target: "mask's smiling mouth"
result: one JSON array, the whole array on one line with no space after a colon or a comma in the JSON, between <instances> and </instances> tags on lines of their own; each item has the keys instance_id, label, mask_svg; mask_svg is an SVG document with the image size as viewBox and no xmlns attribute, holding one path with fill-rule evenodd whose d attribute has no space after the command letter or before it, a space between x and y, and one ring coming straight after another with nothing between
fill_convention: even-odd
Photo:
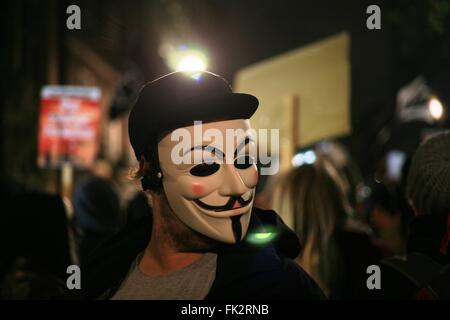
<instances>
[{"instance_id":1,"label":"mask's smiling mouth","mask_svg":"<svg viewBox=\"0 0 450 320\"><path fill-rule=\"evenodd\" d=\"M244 200L241 196L234 196L230 197L230 198L225 205L217 206L209 205L205 203L198 199L195 199L194 202L200 207L204 209L217 212L221 212L226 211L239 209L245 207L252 202L253 198L253 193L252 193L248 200Z\"/></svg>"}]
</instances>

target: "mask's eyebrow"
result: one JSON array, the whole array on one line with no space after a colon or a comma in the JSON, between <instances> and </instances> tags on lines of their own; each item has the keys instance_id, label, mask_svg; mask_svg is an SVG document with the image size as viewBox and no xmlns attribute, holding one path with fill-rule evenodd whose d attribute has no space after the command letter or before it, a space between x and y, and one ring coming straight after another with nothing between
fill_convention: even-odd
<instances>
[{"instance_id":1,"label":"mask's eyebrow","mask_svg":"<svg viewBox=\"0 0 450 320\"><path fill-rule=\"evenodd\" d=\"M216 147L209 145L197 145L199 146L195 146L188 150L183 154L183 156L190 152L194 150L204 150L209 151L220 158L224 158L224 154L223 151L222 151Z\"/></svg>"},{"instance_id":2,"label":"mask's eyebrow","mask_svg":"<svg viewBox=\"0 0 450 320\"><path fill-rule=\"evenodd\" d=\"M237 147L235 151L234 156L238 156L237 155L241 150L242 149L250 142L254 142L254 141L251 137L247 136Z\"/></svg>"}]
</instances>

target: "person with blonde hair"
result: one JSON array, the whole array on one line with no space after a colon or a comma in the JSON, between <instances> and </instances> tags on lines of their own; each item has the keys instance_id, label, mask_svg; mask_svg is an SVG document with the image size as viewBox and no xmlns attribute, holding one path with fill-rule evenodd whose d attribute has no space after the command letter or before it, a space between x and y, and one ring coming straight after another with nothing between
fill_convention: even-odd
<instances>
[{"instance_id":1,"label":"person with blonde hair","mask_svg":"<svg viewBox=\"0 0 450 320\"><path fill-rule=\"evenodd\" d=\"M300 238L302 246L302 250L296 261L310 274L329 298L359 298L365 290L366 267L378 261L379 256L368 235L350 226L352 225L348 207L342 190L330 174L323 161L319 161L314 164L306 164L293 169L282 177L274 193L273 206L282 217L292 216L294 230Z\"/></svg>"}]
</instances>

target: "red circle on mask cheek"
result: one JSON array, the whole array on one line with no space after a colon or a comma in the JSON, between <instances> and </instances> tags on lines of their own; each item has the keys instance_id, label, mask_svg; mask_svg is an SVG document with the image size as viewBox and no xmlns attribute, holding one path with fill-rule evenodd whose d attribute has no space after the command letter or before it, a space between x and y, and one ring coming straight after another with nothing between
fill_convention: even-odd
<instances>
[{"instance_id":1,"label":"red circle on mask cheek","mask_svg":"<svg viewBox=\"0 0 450 320\"><path fill-rule=\"evenodd\" d=\"M199 196L203 194L204 192L204 186L201 184L197 183L193 183L192 186L192 190L195 195Z\"/></svg>"}]
</instances>

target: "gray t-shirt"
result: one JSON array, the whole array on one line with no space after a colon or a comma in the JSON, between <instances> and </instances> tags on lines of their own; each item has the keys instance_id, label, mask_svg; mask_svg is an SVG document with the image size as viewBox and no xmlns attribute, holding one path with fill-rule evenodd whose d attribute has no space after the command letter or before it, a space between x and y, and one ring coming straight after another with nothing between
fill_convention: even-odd
<instances>
[{"instance_id":1,"label":"gray t-shirt","mask_svg":"<svg viewBox=\"0 0 450 320\"><path fill-rule=\"evenodd\" d=\"M121 285L119 289L111 299L114 300L201 300L205 298L212 286L216 273L217 255L213 253L206 253L203 257L191 264L181 269L166 275L162 276L151 277L144 274L140 271L138 266L142 254L138 255L133 263L127 276Z\"/></svg>"}]
</instances>

